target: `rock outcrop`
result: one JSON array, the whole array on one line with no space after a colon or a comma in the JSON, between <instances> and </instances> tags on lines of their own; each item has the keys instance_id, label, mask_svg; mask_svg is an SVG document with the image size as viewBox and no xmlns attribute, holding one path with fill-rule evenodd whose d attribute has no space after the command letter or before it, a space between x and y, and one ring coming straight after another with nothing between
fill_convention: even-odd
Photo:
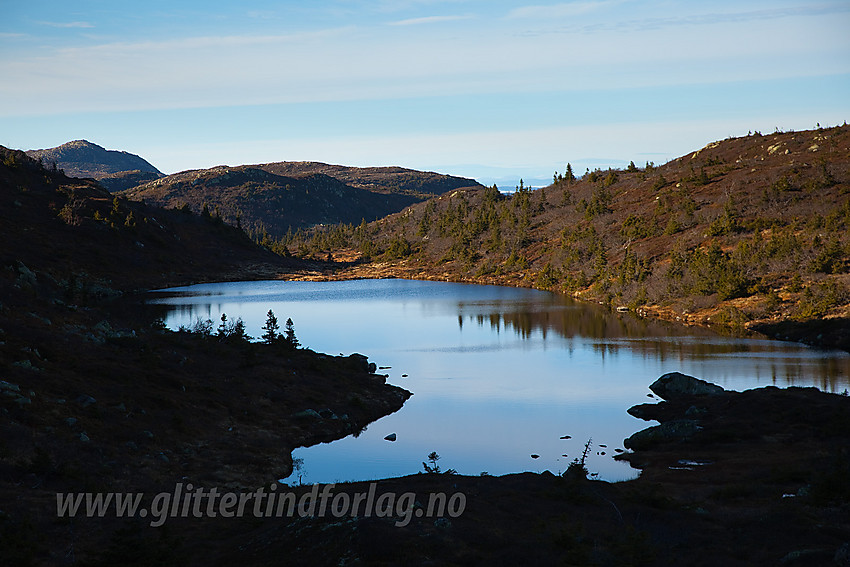
<instances>
[{"instance_id":1,"label":"rock outcrop","mask_svg":"<svg viewBox=\"0 0 850 567\"><path fill-rule=\"evenodd\" d=\"M694 377L683 374L679 372L673 372L662 375L648 388L654 393L664 400L670 400L682 398L683 396L702 395L716 395L726 391L722 387Z\"/></svg>"}]
</instances>

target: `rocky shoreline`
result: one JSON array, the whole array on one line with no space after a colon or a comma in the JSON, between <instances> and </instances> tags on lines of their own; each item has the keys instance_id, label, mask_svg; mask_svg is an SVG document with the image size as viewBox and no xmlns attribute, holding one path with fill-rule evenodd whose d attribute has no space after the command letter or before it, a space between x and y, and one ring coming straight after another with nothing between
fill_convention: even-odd
<instances>
[{"instance_id":1,"label":"rocky shoreline","mask_svg":"<svg viewBox=\"0 0 850 567\"><path fill-rule=\"evenodd\" d=\"M252 522L209 522L218 543L204 553L192 544L188 550L202 555L190 564L225 564L240 559L264 565L284 556L300 565L514 565L520 562L538 565L729 565L848 566L850 559L850 396L823 393L813 388L761 388L736 393L676 372L660 378L652 387L663 401L634 407L629 413L665 424L688 420L694 422L687 435L677 428L661 436L636 434L630 438L634 449L621 457L643 470L639 479L618 483L590 480L582 475L515 474L498 477L424 473L405 477L335 485L328 489L352 496L372 490L380 494L416 494L415 508L425 510L429 493L464 494L466 506L461 515L434 517L412 513L405 524L402 515L342 517L295 517ZM294 487L299 497L309 493L312 487ZM197 521L185 529L200 529Z\"/></svg>"}]
</instances>

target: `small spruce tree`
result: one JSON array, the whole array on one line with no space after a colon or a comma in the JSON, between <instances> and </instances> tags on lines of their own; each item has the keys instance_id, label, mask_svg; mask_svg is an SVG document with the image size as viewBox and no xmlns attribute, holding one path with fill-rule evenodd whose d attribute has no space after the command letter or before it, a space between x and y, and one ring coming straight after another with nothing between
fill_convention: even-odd
<instances>
[{"instance_id":1,"label":"small spruce tree","mask_svg":"<svg viewBox=\"0 0 850 567\"><path fill-rule=\"evenodd\" d=\"M230 334L228 338L236 342L241 341L248 341L252 338L246 334L244 323L242 319L238 318L233 325Z\"/></svg>"},{"instance_id":2,"label":"small spruce tree","mask_svg":"<svg viewBox=\"0 0 850 567\"><path fill-rule=\"evenodd\" d=\"M263 329L265 331L261 338L263 339L265 343L270 344L276 341L280 335L278 334L279 326L278 321L272 310L270 309L267 314L267 319Z\"/></svg>"},{"instance_id":3,"label":"small spruce tree","mask_svg":"<svg viewBox=\"0 0 850 567\"><path fill-rule=\"evenodd\" d=\"M291 318L288 318L285 324L284 339L288 346L294 349L301 345L300 344L296 337L294 328L294 324Z\"/></svg>"}]
</instances>

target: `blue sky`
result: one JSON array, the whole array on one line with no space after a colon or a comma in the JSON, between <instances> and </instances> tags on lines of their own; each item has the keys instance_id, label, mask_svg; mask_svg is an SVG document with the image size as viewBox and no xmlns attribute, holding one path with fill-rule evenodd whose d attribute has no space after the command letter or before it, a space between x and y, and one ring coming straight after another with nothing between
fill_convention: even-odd
<instances>
[{"instance_id":1,"label":"blue sky","mask_svg":"<svg viewBox=\"0 0 850 567\"><path fill-rule=\"evenodd\" d=\"M662 163L718 139L746 134L750 130L803 129L843 123L850 115L850 2L720 0L711 2L605 0L544 3L495 0L341 0L309 2L131 1L0 0L0 144L19 149L47 148L78 138L139 154L167 173L193 168L290 160L311 160L350 165L398 165L475 177L483 182L515 183L521 178L545 181L571 161L576 170L648 162Z\"/></svg>"}]
</instances>

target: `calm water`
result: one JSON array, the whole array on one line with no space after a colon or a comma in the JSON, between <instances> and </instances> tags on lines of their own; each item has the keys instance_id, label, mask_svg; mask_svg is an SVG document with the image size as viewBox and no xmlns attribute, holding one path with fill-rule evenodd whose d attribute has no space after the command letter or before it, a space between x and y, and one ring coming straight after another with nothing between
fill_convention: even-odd
<instances>
[{"instance_id":1,"label":"calm water","mask_svg":"<svg viewBox=\"0 0 850 567\"><path fill-rule=\"evenodd\" d=\"M679 371L737 390L769 385L801 385L841 392L850 387L850 355L842 352L817 350L793 343L721 336L708 331L644 320L629 314L614 314L598 306L542 291L490 286L402 280L363 280L340 282L295 282L273 281L206 284L171 289L151 301L168 306L167 327L191 326L197 319L243 318L250 336L260 337L268 309L273 309L281 324L291 316L301 345L330 354L364 353L389 375L388 381L415 393L401 410L374 423L360 436L295 451L293 456L305 460L300 473L303 483L361 480L417 473L430 452L437 451L442 469L453 468L463 474L502 474L524 471L563 471L590 438L594 444L587 467L605 480L633 479L637 472L611 458L626 436L649 425L626 414L629 406L650 401L648 385L664 372ZM397 442L383 440L389 433L397 433ZM298 472L288 482L298 481Z\"/></svg>"}]
</instances>

